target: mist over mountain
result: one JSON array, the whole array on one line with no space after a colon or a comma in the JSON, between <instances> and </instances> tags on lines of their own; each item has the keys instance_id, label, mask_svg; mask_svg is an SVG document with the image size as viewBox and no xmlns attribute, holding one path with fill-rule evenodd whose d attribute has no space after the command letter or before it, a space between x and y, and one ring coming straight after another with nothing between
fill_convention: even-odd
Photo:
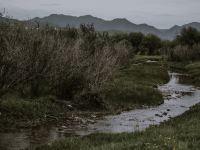
<instances>
[{"instance_id":1,"label":"mist over mountain","mask_svg":"<svg viewBox=\"0 0 200 150\"><path fill-rule=\"evenodd\" d=\"M51 15L41 18L37 17L27 21L30 22L39 22L43 24L47 23L54 26L63 27L69 25L69 26L78 28L81 24L94 24L95 27L97 31L113 31L132 32L141 32L145 34L154 34L158 36L163 39L174 39L180 32L183 27L188 27L190 26L200 30L200 23L196 22L191 23L180 26L175 25L169 29L159 29L153 26L151 26L147 24L135 24L124 18L118 18L111 20L106 20L88 15L78 17L74 16L59 14L51 14Z\"/></svg>"}]
</instances>

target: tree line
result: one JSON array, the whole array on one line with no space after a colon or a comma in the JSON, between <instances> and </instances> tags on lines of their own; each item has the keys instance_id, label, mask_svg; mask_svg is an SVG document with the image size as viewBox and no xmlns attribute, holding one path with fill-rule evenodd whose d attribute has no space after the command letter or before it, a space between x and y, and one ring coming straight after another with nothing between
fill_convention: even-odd
<instances>
[{"instance_id":1,"label":"tree line","mask_svg":"<svg viewBox=\"0 0 200 150\"><path fill-rule=\"evenodd\" d=\"M163 40L158 37L158 36L151 34L143 35L145 34L139 33L131 33L117 34L112 37L114 41L119 41L123 39L128 41L131 45L133 49L132 53L136 54L145 55L166 55L168 58L168 60L177 61L185 61L196 60L200 59L200 33L197 29L190 27L186 27L181 30L181 31L175 38L174 40Z\"/></svg>"}]
</instances>

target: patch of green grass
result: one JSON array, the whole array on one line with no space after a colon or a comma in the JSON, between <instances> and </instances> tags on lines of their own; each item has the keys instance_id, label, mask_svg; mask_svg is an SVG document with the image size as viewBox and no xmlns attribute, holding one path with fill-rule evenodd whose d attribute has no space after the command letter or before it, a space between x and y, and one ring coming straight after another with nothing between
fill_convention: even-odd
<instances>
[{"instance_id":1,"label":"patch of green grass","mask_svg":"<svg viewBox=\"0 0 200 150\"><path fill-rule=\"evenodd\" d=\"M188 66L188 62L168 62L168 65L171 71L181 73L186 73L186 71L187 71L185 67L186 67L187 64Z\"/></svg>"},{"instance_id":2,"label":"patch of green grass","mask_svg":"<svg viewBox=\"0 0 200 150\"><path fill-rule=\"evenodd\" d=\"M173 72L186 73L190 75L191 76L187 79L187 83L192 84L196 86L200 86L200 62L168 62L168 67L169 65L170 70L175 71Z\"/></svg>"},{"instance_id":3,"label":"patch of green grass","mask_svg":"<svg viewBox=\"0 0 200 150\"><path fill-rule=\"evenodd\" d=\"M133 108L134 106L149 105L155 105L159 104L163 102L163 97L159 90L158 92L157 86L161 84L166 83L169 79L169 78L166 65L162 61L147 63L147 60L160 60L160 57L146 57L148 56L140 58L138 56L134 61L140 61L140 63L133 63L129 66L126 68L121 69L120 71L116 73L115 77L106 87L104 91L106 101L111 108L109 109L122 109Z\"/></svg>"},{"instance_id":4,"label":"patch of green grass","mask_svg":"<svg viewBox=\"0 0 200 150\"><path fill-rule=\"evenodd\" d=\"M159 149L166 150L195 150L199 149L200 145L200 105L191 108L191 110L176 118L172 119L167 122L163 123L159 126L153 126L142 132L133 133L113 134L95 134L88 136L84 137L80 137L68 138L62 141L55 142L50 146L44 145L36 150L66 150L64 149L71 150L131 150L135 149L142 150L161 150Z\"/></svg>"},{"instance_id":5,"label":"patch of green grass","mask_svg":"<svg viewBox=\"0 0 200 150\"><path fill-rule=\"evenodd\" d=\"M64 108L58 105L53 102L54 98L50 96L38 98L36 99L22 99L15 95L10 95L8 94L0 98L0 110L1 114L0 125L1 129L10 128L15 128L22 124L22 122L26 124L37 121L38 122L46 120L48 116L52 116L59 117L60 113L64 113Z\"/></svg>"},{"instance_id":6,"label":"patch of green grass","mask_svg":"<svg viewBox=\"0 0 200 150\"><path fill-rule=\"evenodd\" d=\"M162 61L166 59L164 56L160 56L156 55L152 56L144 55L136 55L134 59L134 62L145 62L149 60L154 61Z\"/></svg>"},{"instance_id":7,"label":"patch of green grass","mask_svg":"<svg viewBox=\"0 0 200 150\"><path fill-rule=\"evenodd\" d=\"M186 68L188 72L192 77L192 83L197 86L200 86L200 62L197 62L190 64L186 66Z\"/></svg>"}]
</instances>

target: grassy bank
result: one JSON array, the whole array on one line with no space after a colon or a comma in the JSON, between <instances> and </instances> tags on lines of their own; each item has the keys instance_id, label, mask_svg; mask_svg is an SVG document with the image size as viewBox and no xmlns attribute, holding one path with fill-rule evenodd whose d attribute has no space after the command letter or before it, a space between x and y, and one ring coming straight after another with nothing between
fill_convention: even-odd
<instances>
[{"instance_id":1,"label":"grassy bank","mask_svg":"<svg viewBox=\"0 0 200 150\"><path fill-rule=\"evenodd\" d=\"M57 104L53 102L55 98L50 96L32 99L28 99L28 98L24 99L19 97L15 95L8 94L0 98L0 131L3 130L9 130L13 129L14 130L21 127L21 128L32 127L40 125L48 122L55 121L60 117L64 115L67 110L67 108L63 106Z\"/></svg>"},{"instance_id":2,"label":"grassy bank","mask_svg":"<svg viewBox=\"0 0 200 150\"><path fill-rule=\"evenodd\" d=\"M169 79L168 72L167 74L166 64L163 62L161 57L155 57L146 56L144 57L140 56L136 56L135 58L129 66L125 68L123 68L118 72L116 74L114 80L109 83L107 87L104 91L105 93L105 97L106 101L111 108L112 109L130 109L136 106L147 105L155 105L159 104L163 102L162 94L158 91L157 87L158 85L166 83Z\"/></svg>"},{"instance_id":3,"label":"grassy bank","mask_svg":"<svg viewBox=\"0 0 200 150\"><path fill-rule=\"evenodd\" d=\"M188 82L191 84L195 85L196 86L200 86L200 62L198 61L194 62L171 62L167 63L169 64L169 67L172 71L182 73L186 73L191 76L190 77L190 78Z\"/></svg>"},{"instance_id":4,"label":"grassy bank","mask_svg":"<svg viewBox=\"0 0 200 150\"><path fill-rule=\"evenodd\" d=\"M168 66L171 71L181 73L186 73L187 72L186 67L189 63L190 62L168 62Z\"/></svg>"},{"instance_id":5,"label":"grassy bank","mask_svg":"<svg viewBox=\"0 0 200 150\"><path fill-rule=\"evenodd\" d=\"M187 112L182 115L167 122L163 123L159 126L153 126L149 128L145 131L132 134L133 133L115 134L96 134L81 138L69 138L65 140L53 143L52 146L47 146L47 145L37 149L38 150L62 150L66 149L71 150L122 150L142 149L140 150L147 149L159 149L157 150L163 149L170 150L174 149L178 150L199 149L200 145L200 126L199 128L200 122L200 105L197 105Z\"/></svg>"},{"instance_id":6,"label":"grassy bank","mask_svg":"<svg viewBox=\"0 0 200 150\"><path fill-rule=\"evenodd\" d=\"M191 75L192 79L192 83L197 86L200 86L200 62L197 62L190 64L185 67L189 74Z\"/></svg>"}]
</instances>

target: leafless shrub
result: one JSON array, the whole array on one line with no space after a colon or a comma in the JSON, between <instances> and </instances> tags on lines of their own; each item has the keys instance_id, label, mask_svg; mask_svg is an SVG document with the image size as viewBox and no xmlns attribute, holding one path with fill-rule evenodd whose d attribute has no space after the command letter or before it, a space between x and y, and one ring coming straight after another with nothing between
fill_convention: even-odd
<instances>
[{"instance_id":1,"label":"leafless shrub","mask_svg":"<svg viewBox=\"0 0 200 150\"><path fill-rule=\"evenodd\" d=\"M38 96L42 94L53 94L64 99L73 99L83 95L87 95L87 93L99 93L104 86L104 85L112 75L116 68L122 64L127 64L129 58L130 46L125 40L118 43L111 42L107 34L97 34L92 26L81 26L81 30L79 30L69 28L56 30L50 27L44 27L40 28L28 27L21 25L7 25L9 24L0 26L7 30L0 30L0 90L2 94L10 90L20 91L21 95Z\"/></svg>"},{"instance_id":2,"label":"leafless shrub","mask_svg":"<svg viewBox=\"0 0 200 150\"><path fill-rule=\"evenodd\" d=\"M200 57L200 45L187 46L183 46L180 45L176 46L176 47L172 49L168 49L167 53L168 57L169 60L176 61L191 61L198 60Z\"/></svg>"}]
</instances>

